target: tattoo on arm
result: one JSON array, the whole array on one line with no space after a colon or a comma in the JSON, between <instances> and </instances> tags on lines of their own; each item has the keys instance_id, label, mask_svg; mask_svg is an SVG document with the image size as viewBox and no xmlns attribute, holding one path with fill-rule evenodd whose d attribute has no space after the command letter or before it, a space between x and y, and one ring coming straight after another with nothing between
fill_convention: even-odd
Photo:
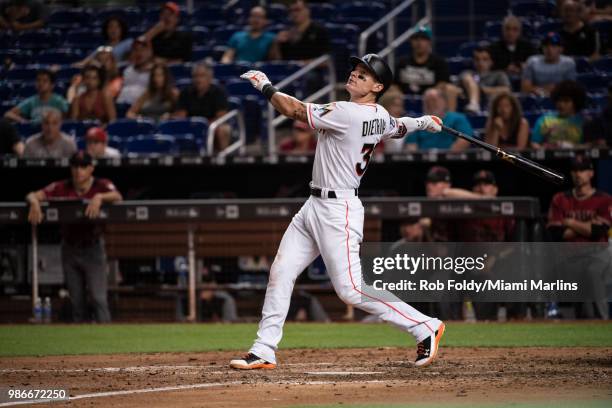
<instances>
[{"instance_id":1,"label":"tattoo on arm","mask_svg":"<svg viewBox=\"0 0 612 408\"><path fill-rule=\"evenodd\" d=\"M292 116L293 119L298 120L303 122L307 122L307 117L306 106L305 104L300 102L293 111Z\"/></svg>"}]
</instances>

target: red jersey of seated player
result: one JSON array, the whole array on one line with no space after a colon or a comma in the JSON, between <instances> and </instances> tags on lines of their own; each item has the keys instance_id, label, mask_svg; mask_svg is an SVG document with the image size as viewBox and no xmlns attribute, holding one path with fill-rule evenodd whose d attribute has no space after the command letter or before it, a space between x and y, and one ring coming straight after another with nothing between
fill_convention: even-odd
<instances>
[{"instance_id":1,"label":"red jersey of seated player","mask_svg":"<svg viewBox=\"0 0 612 408\"><path fill-rule=\"evenodd\" d=\"M548 216L548 226L562 225L564 219L569 218L584 222L589 222L595 224L605 225L609 228L612 223L612 196L602 191L596 190L594 194L587 198L583 199L577 199L571 190L555 194L552 200ZM576 234L576 237L567 242L593 242L592 238ZM608 237L603 235L595 242L608 242Z\"/></svg>"},{"instance_id":2,"label":"red jersey of seated player","mask_svg":"<svg viewBox=\"0 0 612 408\"><path fill-rule=\"evenodd\" d=\"M51 183L42 190L49 201L77 200L87 200L91 199L97 194L111 192L117 190L115 186L110 180L101 178L94 178L92 185L89 190L81 195L77 193L71 179ZM101 226L84 220L84 223L72 224L63 224L61 227L63 241L70 244L75 244L92 243L98 240L102 234L102 230Z\"/></svg>"}]
</instances>

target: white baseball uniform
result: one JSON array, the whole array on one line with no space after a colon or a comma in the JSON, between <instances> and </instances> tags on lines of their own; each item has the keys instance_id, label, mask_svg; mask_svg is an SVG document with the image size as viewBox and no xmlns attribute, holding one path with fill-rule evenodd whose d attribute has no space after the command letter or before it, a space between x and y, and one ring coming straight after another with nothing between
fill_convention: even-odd
<instances>
[{"instance_id":1,"label":"white baseball uniform","mask_svg":"<svg viewBox=\"0 0 612 408\"><path fill-rule=\"evenodd\" d=\"M419 343L433 333L442 324L439 320L425 315L390 294L385 295L397 300L391 302L383 301L364 294L360 291L362 279L359 251L363 236L364 208L356 193L376 145L387 138L401 136L405 133L397 119L391 117L382 106L375 104L360 104L352 102L336 102L324 105L306 104L308 124L318 131L318 142L314 161L311 186L322 190L321 197L310 196L292 221L284 234L271 269L263 309L256 340L250 352L271 363L276 363L275 352L282 336L282 330L288 311L295 282L299 274L320 254L324 262L335 291L342 300L382 319L413 335ZM330 190L334 191L337 198L327 198Z\"/></svg>"}]
</instances>

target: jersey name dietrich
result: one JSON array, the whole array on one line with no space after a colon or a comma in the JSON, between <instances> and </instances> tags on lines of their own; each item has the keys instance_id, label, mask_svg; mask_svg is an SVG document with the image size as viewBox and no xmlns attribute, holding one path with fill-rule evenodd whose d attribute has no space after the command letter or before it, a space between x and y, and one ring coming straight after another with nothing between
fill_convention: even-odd
<instances>
[{"instance_id":1,"label":"jersey name dietrich","mask_svg":"<svg viewBox=\"0 0 612 408\"><path fill-rule=\"evenodd\" d=\"M362 137L377 135L381 135L385 133L386 126L386 122L382 119L376 118L378 119L373 119L369 121L363 121L362 126Z\"/></svg>"}]
</instances>

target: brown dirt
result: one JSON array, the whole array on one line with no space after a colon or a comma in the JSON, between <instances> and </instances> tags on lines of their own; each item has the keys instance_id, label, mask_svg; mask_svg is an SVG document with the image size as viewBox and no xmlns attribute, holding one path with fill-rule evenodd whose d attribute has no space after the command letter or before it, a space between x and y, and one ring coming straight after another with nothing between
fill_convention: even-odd
<instances>
[{"instance_id":1,"label":"brown dirt","mask_svg":"<svg viewBox=\"0 0 612 408\"><path fill-rule=\"evenodd\" d=\"M225 407L272 406L363 403L378 404L403 403L463 404L470 407L477 403L576 401L576 407L584 401L602 400L612 402L612 348L442 348L438 360L429 367L420 369L411 364L412 354L401 348L379 348L373 349L312 350L283 350L277 354L281 365L275 370L246 372L227 369L227 363L236 354L227 352L108 355L0 359L0 387L52 388L56 387L69 388L71 396L94 393L201 384L197 388L103 397L99 396L52 404L53 407L169 407Z\"/></svg>"}]
</instances>

